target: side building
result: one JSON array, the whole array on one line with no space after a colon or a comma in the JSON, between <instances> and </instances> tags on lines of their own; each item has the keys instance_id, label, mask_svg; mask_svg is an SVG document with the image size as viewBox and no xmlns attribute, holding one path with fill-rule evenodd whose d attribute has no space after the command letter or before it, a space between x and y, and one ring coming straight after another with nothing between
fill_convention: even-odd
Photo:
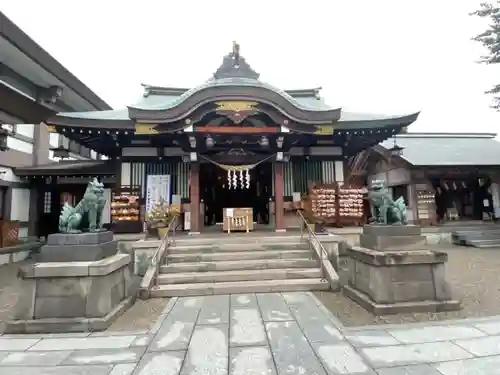
<instances>
[{"instance_id":1,"label":"side building","mask_svg":"<svg viewBox=\"0 0 500 375\"><path fill-rule=\"evenodd\" d=\"M50 196L52 224L45 232L56 231L59 196L72 189L70 181L99 175L108 186L108 197L127 195L147 204L151 192L152 176L166 176L168 196L171 201L182 205L184 229L195 233L221 222L224 208L251 208L255 222L270 226L277 231L286 230L285 212L292 207L292 201L307 192L309 182L344 182L344 164L348 158L397 134L416 120L418 113L400 116L378 116L344 111L340 108L327 105L319 95L320 89L282 90L263 82L242 56L237 48L223 58L222 64L208 81L194 88L170 88L145 85L142 101L123 109L74 113L60 113L47 119L46 123L51 131L109 157L107 162L62 162L57 165L17 169L15 173L28 179L40 197ZM112 221L115 228L123 226L136 231L142 230L143 215L133 214L113 218L108 206L105 221ZM40 198L36 207L38 218L44 210L44 201Z\"/></svg>"},{"instance_id":2,"label":"side building","mask_svg":"<svg viewBox=\"0 0 500 375\"><path fill-rule=\"evenodd\" d=\"M497 134L469 133L408 133L389 139L374 147L361 152L349 162L349 181L355 181L370 186L374 180L386 180L394 198L403 196L408 205L408 214L410 221L424 225L435 224L442 221L475 220L491 219L490 213L500 217L500 143L495 138ZM401 155L394 155L389 151L396 144L401 150Z\"/></svg>"},{"instance_id":3,"label":"side building","mask_svg":"<svg viewBox=\"0 0 500 375\"><path fill-rule=\"evenodd\" d=\"M24 238L28 233L28 222L30 217L29 203L34 197L30 196L31 187L28 182L15 175L13 169L19 167L28 167L50 163L60 160L57 149L64 146L68 151L67 157L74 159L100 159L99 155L90 149L75 142L71 142L67 137L57 134L49 134L48 127L39 123L61 111L83 111L112 109L108 105L42 48L0 11L0 49L2 58L0 65L0 220L13 220L20 221L20 235Z\"/></svg>"}]
</instances>

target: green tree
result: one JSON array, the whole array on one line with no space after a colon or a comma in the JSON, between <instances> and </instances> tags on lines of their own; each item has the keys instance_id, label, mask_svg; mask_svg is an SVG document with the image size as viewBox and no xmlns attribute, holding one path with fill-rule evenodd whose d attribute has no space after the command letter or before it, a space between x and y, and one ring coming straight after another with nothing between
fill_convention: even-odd
<instances>
[{"instance_id":1,"label":"green tree","mask_svg":"<svg viewBox=\"0 0 500 375\"><path fill-rule=\"evenodd\" d=\"M471 13L471 15L480 17L488 20L488 28L482 33L474 37L473 40L477 41L487 48L489 54L482 56L479 62L487 64L500 64L500 0L497 0L489 3L480 3L480 9ZM485 93L493 95L493 102L492 107L498 111L500 111L500 84L499 83Z\"/></svg>"}]
</instances>

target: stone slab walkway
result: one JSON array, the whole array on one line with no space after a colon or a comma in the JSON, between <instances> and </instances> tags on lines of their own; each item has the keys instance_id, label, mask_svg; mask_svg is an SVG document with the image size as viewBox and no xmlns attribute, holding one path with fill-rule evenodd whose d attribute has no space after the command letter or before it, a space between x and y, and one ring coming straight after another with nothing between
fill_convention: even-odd
<instances>
[{"instance_id":1,"label":"stone slab walkway","mask_svg":"<svg viewBox=\"0 0 500 375\"><path fill-rule=\"evenodd\" d=\"M150 331L134 332L73 333L46 335L4 335L0 337L0 375L215 375L353 374L358 375L456 375L467 374L496 375L500 373L500 317L484 319L406 325L345 328L325 309L312 293L282 293L173 298L168 303L155 326Z\"/></svg>"}]
</instances>

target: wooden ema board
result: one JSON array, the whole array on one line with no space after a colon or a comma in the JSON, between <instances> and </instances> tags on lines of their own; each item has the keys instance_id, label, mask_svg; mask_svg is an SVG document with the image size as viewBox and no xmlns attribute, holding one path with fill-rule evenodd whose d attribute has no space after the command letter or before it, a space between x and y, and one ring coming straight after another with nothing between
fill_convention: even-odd
<instances>
[{"instance_id":1,"label":"wooden ema board","mask_svg":"<svg viewBox=\"0 0 500 375\"><path fill-rule=\"evenodd\" d=\"M223 231L230 233L232 231L253 231L253 208L223 208Z\"/></svg>"},{"instance_id":2,"label":"wooden ema board","mask_svg":"<svg viewBox=\"0 0 500 375\"><path fill-rule=\"evenodd\" d=\"M308 196L303 205L306 216L310 221L314 223L341 227L347 225L361 225L365 223L364 212L364 205L363 203L364 193L363 189L349 185L329 184L317 184L310 187Z\"/></svg>"}]
</instances>

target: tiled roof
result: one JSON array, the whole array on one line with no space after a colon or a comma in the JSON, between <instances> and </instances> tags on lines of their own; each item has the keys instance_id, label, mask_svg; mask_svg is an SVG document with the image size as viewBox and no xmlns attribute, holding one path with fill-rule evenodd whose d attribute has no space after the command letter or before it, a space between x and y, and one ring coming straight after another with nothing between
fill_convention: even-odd
<instances>
[{"instance_id":1,"label":"tiled roof","mask_svg":"<svg viewBox=\"0 0 500 375\"><path fill-rule=\"evenodd\" d=\"M416 166L452 166L479 165L483 166L492 165L500 165L500 142L495 140L496 134L472 133L443 133L411 133L403 135L396 136L396 142L398 146L403 147L403 153L402 158ZM381 143L384 148L389 149L394 146L394 139L391 138Z\"/></svg>"}]
</instances>

